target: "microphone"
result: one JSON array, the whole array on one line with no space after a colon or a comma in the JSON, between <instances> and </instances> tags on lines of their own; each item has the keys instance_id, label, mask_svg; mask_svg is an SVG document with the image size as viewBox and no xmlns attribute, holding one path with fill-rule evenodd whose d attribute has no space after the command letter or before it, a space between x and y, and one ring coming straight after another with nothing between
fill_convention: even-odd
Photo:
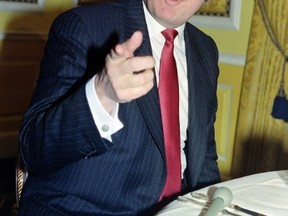
<instances>
[{"instance_id":1,"label":"microphone","mask_svg":"<svg viewBox=\"0 0 288 216\"><path fill-rule=\"evenodd\" d=\"M220 187L216 189L213 195L212 202L207 211L205 215L206 216L217 216L219 212L223 210L226 207L230 205L233 197L231 190L226 187Z\"/></svg>"}]
</instances>

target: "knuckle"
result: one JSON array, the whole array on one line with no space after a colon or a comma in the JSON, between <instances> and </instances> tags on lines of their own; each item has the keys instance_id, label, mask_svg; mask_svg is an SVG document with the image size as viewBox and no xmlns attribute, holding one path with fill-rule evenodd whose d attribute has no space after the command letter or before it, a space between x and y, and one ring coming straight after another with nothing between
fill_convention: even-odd
<instances>
[{"instance_id":1,"label":"knuckle","mask_svg":"<svg viewBox=\"0 0 288 216\"><path fill-rule=\"evenodd\" d=\"M139 63L138 58L131 58L129 59L130 67L132 68L133 72L134 70L137 71L139 67Z\"/></svg>"}]
</instances>

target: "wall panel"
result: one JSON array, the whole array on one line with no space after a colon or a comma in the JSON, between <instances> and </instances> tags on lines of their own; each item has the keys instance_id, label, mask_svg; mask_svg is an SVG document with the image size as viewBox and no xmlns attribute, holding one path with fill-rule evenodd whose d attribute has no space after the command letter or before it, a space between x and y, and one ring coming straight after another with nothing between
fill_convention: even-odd
<instances>
[{"instance_id":1,"label":"wall panel","mask_svg":"<svg viewBox=\"0 0 288 216\"><path fill-rule=\"evenodd\" d=\"M9 37L1 41L0 58L0 137L0 158L9 157L16 157L18 146L18 132L23 115L29 104L34 88L38 75L39 66L43 51L45 40L37 37L38 36L32 37L24 34L15 36L17 38Z\"/></svg>"}]
</instances>

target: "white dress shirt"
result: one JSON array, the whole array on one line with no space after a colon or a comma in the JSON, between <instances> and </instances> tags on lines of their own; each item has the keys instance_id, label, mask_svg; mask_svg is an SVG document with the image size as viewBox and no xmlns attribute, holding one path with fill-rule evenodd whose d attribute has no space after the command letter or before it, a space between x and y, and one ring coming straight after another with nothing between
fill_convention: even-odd
<instances>
[{"instance_id":1,"label":"white dress shirt","mask_svg":"<svg viewBox=\"0 0 288 216\"><path fill-rule=\"evenodd\" d=\"M178 76L179 86L179 111L180 127L181 149L181 158L182 178L186 165L186 157L184 152L185 142L187 137L188 117L188 90L187 69L185 47L184 34L184 30L185 24L176 29L178 31L178 35L174 41L174 54L176 62ZM123 125L118 118L118 111L119 103L115 108L111 116L105 109L104 109L96 93L94 84L95 76L91 79L90 79L86 85L86 93L89 105L96 125L102 137L112 141L111 135L115 133L123 127ZM161 53L165 42L165 38L161 33L165 28L156 21L151 15L146 8L146 7L143 1L144 10L146 21L146 23L149 23L148 28L149 35L152 48L153 56L155 60L155 72L157 83L157 87L159 80L159 70Z\"/></svg>"}]
</instances>

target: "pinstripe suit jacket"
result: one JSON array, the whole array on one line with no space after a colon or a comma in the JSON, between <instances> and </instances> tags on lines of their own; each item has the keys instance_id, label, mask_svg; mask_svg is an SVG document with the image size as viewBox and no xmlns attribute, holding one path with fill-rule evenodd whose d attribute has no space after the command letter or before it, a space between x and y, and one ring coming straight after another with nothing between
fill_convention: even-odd
<instances>
[{"instance_id":1,"label":"pinstripe suit jacket","mask_svg":"<svg viewBox=\"0 0 288 216\"><path fill-rule=\"evenodd\" d=\"M26 113L20 132L20 146L22 158L29 171L29 177L24 187L22 203L19 215L32 216L55 215L148 215L158 199L164 186L166 174L163 139L157 89L156 85L148 94L136 100L119 105L119 117L125 127L112 136L113 142L101 138L90 111L85 93L85 82L103 68L106 55L112 47L130 37L135 30L142 30L145 39L135 55L152 55L151 48L144 16L141 0L126 0L107 4L72 9L59 16L52 25L41 66L38 82L29 108ZM213 126L217 107L216 90L216 83L218 75L218 52L212 39L187 22L185 33L189 87L189 125L185 150L187 158L187 167L183 184L183 192L205 186L219 181Z\"/></svg>"}]
</instances>

